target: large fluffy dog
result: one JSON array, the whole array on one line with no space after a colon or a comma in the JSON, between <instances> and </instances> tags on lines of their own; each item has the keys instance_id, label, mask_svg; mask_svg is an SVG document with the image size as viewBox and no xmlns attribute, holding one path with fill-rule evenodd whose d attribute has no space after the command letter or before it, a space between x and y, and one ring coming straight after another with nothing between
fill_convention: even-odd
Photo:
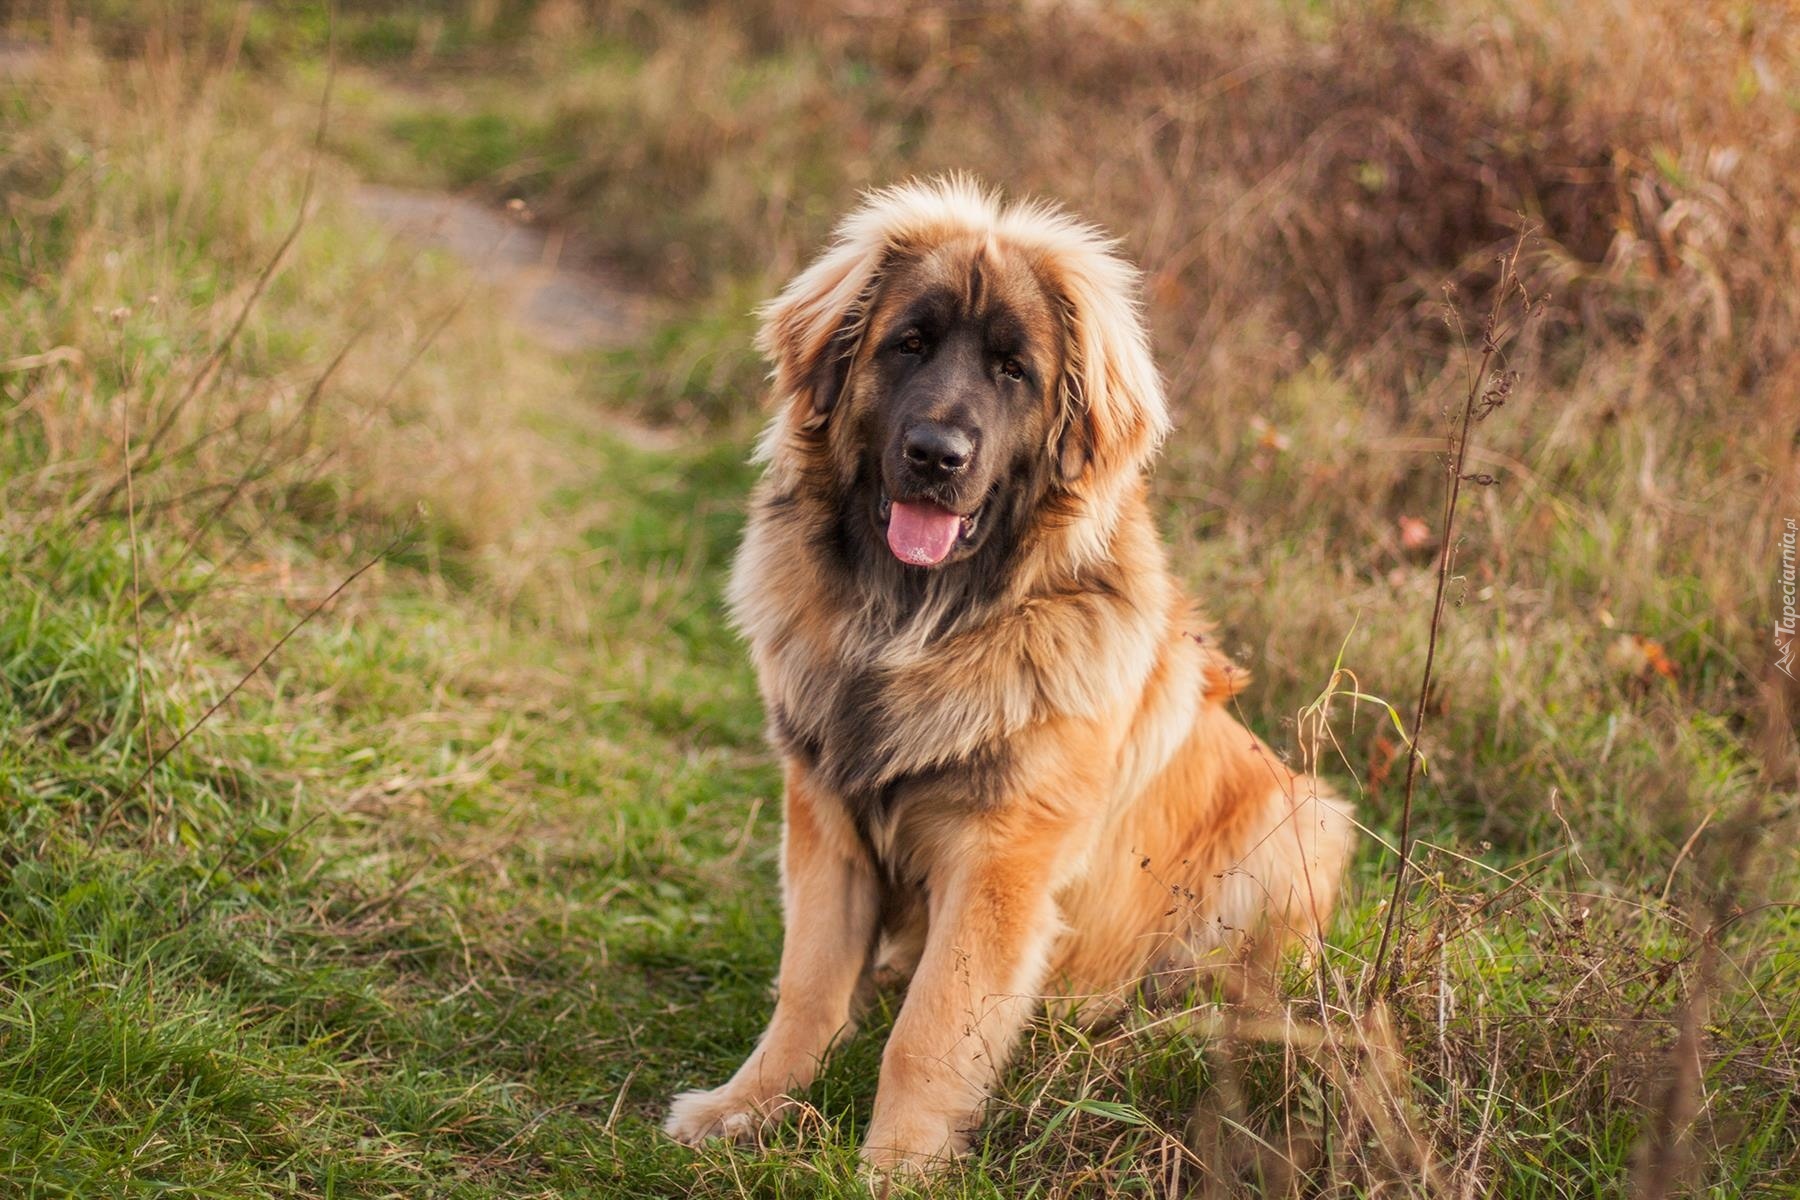
<instances>
[{"instance_id":1,"label":"large fluffy dog","mask_svg":"<svg viewBox=\"0 0 1800 1200\"><path fill-rule=\"evenodd\" d=\"M830 1045L847 1034L876 969L912 976L884 1058L863 1158L878 1171L921 1166L963 1150L993 1079L1038 998L1063 996L1100 1012L1148 973L1197 965L1204 957L1320 930L1354 837L1348 811L1314 779L1293 773L1226 710L1242 678L1201 636L1202 622L1170 576L1146 501L1145 471L1167 427L1166 405L1136 305L1137 276L1097 231L1044 204L1003 206L969 182L955 179L876 192L840 226L834 244L768 307L759 344L772 360L775 413L758 452L766 463L731 586L732 610L753 651L774 741L786 764L783 898L787 925L774 1015L763 1038L728 1083L675 1098L666 1130L683 1141L750 1134L811 1081Z\"/></svg>"}]
</instances>

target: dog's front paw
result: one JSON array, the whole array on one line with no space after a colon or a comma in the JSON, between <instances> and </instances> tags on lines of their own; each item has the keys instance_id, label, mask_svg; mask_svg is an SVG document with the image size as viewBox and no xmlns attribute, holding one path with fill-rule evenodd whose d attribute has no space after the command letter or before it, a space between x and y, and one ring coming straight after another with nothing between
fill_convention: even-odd
<instances>
[{"instance_id":1,"label":"dog's front paw","mask_svg":"<svg viewBox=\"0 0 1800 1200\"><path fill-rule=\"evenodd\" d=\"M763 1125L776 1117L789 1102L784 1096L759 1105L727 1085L718 1088L681 1093L673 1098L663 1129L668 1136L687 1145L697 1145L709 1139L720 1138L741 1143L753 1140Z\"/></svg>"},{"instance_id":2,"label":"dog's front paw","mask_svg":"<svg viewBox=\"0 0 1800 1200\"><path fill-rule=\"evenodd\" d=\"M914 1121L910 1122L878 1123L870 1129L860 1154L863 1169L878 1196L886 1194L890 1184L920 1184L927 1177L947 1167L970 1147L968 1133L946 1122Z\"/></svg>"}]
</instances>

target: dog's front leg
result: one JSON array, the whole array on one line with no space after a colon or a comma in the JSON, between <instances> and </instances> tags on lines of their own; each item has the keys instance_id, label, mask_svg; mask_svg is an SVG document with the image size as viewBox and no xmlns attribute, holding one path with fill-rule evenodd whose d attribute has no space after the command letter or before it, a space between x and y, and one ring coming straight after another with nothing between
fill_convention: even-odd
<instances>
[{"instance_id":1,"label":"dog's front leg","mask_svg":"<svg viewBox=\"0 0 1800 1200\"><path fill-rule=\"evenodd\" d=\"M884 1054L873 1120L863 1146L863 1162L880 1174L923 1169L964 1152L990 1087L1033 1008L1050 947L1059 927L1048 868L1056 856L1041 846L989 845L967 855L934 890L926 948Z\"/></svg>"},{"instance_id":2,"label":"dog's front leg","mask_svg":"<svg viewBox=\"0 0 1800 1200\"><path fill-rule=\"evenodd\" d=\"M717 1089L684 1093L674 1098L664 1131L690 1145L712 1136L746 1138L785 1107L791 1094L810 1085L830 1045L851 1028L853 994L873 947L878 911L878 889L872 866L845 813L834 797L820 794L801 767L789 763L784 804L783 895L786 923L775 1012L765 1034L735 1075Z\"/></svg>"}]
</instances>

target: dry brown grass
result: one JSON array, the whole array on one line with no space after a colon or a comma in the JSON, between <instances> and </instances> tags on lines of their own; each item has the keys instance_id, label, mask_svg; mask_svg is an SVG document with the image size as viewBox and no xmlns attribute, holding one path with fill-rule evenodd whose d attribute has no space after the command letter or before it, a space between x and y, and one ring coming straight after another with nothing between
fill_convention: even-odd
<instances>
[{"instance_id":1,"label":"dry brown grass","mask_svg":"<svg viewBox=\"0 0 1800 1200\"><path fill-rule=\"evenodd\" d=\"M1513 352L1539 400L1485 449L1512 493L1483 500L1495 571L1515 558L1561 557L1571 538L1590 542L1608 577L1567 579L1617 626L1652 638L1703 641L1748 662L1768 604L1759 566L1770 561L1784 481L1800 473L1790 432L1800 415L1800 309L1789 283L1800 271L1790 217L1800 200L1800 135L1791 109L1800 31L1779 5L1732 8L1667 1L1617 8L1461 2L1420 18L1360 5L1327 17L1209 5L1118 12L1084 5L929 7L899 19L822 4L671 12L656 4L597 9L590 18L619 45L599 68L570 67L543 48L543 84L507 111L568 159L538 184L544 209L579 222L662 284L703 292L749 273L762 284L724 295L735 309L798 267L857 188L911 174L969 168L1010 191L1049 193L1118 232L1145 270L1159 354L1183 423L1163 483L1209 532L1255 543L1254 521L1285 520L1281 533L1383 552L1339 555L1356 590L1407 558L1394 543L1394 512L1426 512L1434 478L1428 455L1463 384L1464 362L1441 315L1446 282L1459 298L1484 296L1496 254L1526 222L1538 230L1524 275L1549 301L1535 336ZM699 405L742 411L760 370L732 339L705 336L701 359L734 361L732 372L702 367ZM1706 596L1705 631L1669 627L1701 619L1697 604L1669 612L1670 554ZM698 363L670 355L677 387L689 388ZM1260 477L1279 479L1279 513L1261 498ZM1718 524L1743 533L1727 548L1706 534Z\"/></svg>"},{"instance_id":2,"label":"dry brown grass","mask_svg":"<svg viewBox=\"0 0 1800 1200\"><path fill-rule=\"evenodd\" d=\"M269 526L345 531L341 551L358 525L402 525L425 513L426 545L443 541L501 559L541 495L543 449L514 420L504 390L521 387L518 365L472 353L457 356L455 385L424 349L439 338L492 342L470 332L494 319L484 303L463 310L470 288L409 246L347 225L347 178L341 165L314 153L311 124L330 113L272 100L255 81L196 65L179 53L114 62L71 48L37 86L58 94L0 155L0 191L69 241L20 247L22 260L57 264L36 274L10 318L4 352L15 401L8 418L42 445L43 467L6 481L5 508L14 514L54 512L58 521L91 522L124 510L127 453L119 431L132 427L135 504L159 577L178 578L191 556L228 553ZM248 206L220 193L223 172L248 172L262 200ZM129 186L107 186L114 172L130 172ZM38 193L42 180L62 180L54 191Z\"/></svg>"}]
</instances>

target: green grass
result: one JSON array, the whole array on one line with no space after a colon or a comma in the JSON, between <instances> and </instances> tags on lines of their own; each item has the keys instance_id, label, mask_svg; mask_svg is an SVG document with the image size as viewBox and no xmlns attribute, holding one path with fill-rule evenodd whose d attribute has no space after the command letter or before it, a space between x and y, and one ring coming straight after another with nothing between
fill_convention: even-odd
<instances>
[{"instance_id":1,"label":"green grass","mask_svg":"<svg viewBox=\"0 0 1800 1200\"><path fill-rule=\"evenodd\" d=\"M0 190L11 197L0 242L0 644L0 1193L51 1196L849 1196L893 996L808 1095L816 1111L754 1151L678 1149L654 1131L669 1094L728 1074L765 1021L781 932L774 885L780 796L751 674L719 601L750 481L754 365L742 346L757 281L735 277L631 351L563 363L517 340L455 266L390 245L345 202L350 169L328 160L313 181L319 205L213 380L195 389L161 454L133 474L131 507L94 505L136 445L200 373L292 222L306 179L316 71L275 80L75 57L44 85L4 89ZM1774 819L1788 805L1759 758L1742 614L1720 600L1743 576L1679 517L1648 550L1633 496L1646 420L1603 442L1556 426L1557 405L1610 405L1622 387L1601 370L1545 369L1537 408L1491 436L1545 482L1469 519L1477 548L1450 620L1421 815L1420 875L1389 1032L1342 1009L1372 950L1392 865L1370 837L1324 962L1288 965L1284 996L1295 1021L1365 1040L1361 1052L1316 1053L1291 1040L1220 1035L1214 996L1151 1005L1098 1034L1042 1021L1004 1084L974 1159L941 1190L967 1196L1162 1194L1182 1148L1240 1189L1287 1195L1290 1157L1314 1195L1427 1194L1448 1178L1506 1197L1617 1195L1654 1113L1686 996L1696 987L1707 891L1735 881L1744 905L1793 895L1798 871ZM1274 453L1246 423L1188 421L1157 482L1175 556L1257 678L1244 716L1284 748L1336 653L1403 710L1421 663L1430 569L1392 544L1394 515L1431 510L1430 456L1395 453L1358 372L1318 358L1256 403L1290 443ZM1710 1011L1698 1188L1716 1195L1792 1195L1800 1161L1793 1083L1800 1062L1800 912L1768 907L1723 927ZM346 120L419 108L387 132L460 176L515 164L530 131L369 76L346 78ZM1386 720L1332 704L1345 758L1326 762L1375 833L1392 836L1398 781L1374 781ZM1692 418L1676 484L1754 451L1737 429ZM1608 667L1606 649L1629 630L1655 631L1680 669L1674 681ZM1755 796L1776 833L1757 849L1755 879L1731 881L1734 813ZM671 422L676 448L647 451L619 434L619 411ZM140 774L296 624L280 652L140 782ZM398 536L398 548L302 624L320 600ZM407 38L375 22L365 52L389 58ZM352 338L310 421L303 398ZM516 76L497 71L483 87L537 101ZM591 52L627 88L641 63ZM733 79L776 88L781 73L750 62ZM669 226L706 225L700 202ZM76 357L21 366L57 346Z\"/></svg>"},{"instance_id":2,"label":"green grass","mask_svg":"<svg viewBox=\"0 0 1800 1200\"><path fill-rule=\"evenodd\" d=\"M290 1178L307 1192L366 1195L428 1179L474 1194L505 1193L512 1164L543 1159L544 1182L605 1196L616 1138L635 1138L662 1191L678 1192L678 1156L656 1149L642 1120L655 1099L753 1033L779 930L767 900L770 807L749 825L746 801L772 794L745 667L716 625L718 566L736 520L719 500L741 491L743 469L711 450L648 461L592 433L581 448L607 463L608 514L584 523L578 492L552 506L636 585L687 560L692 581L670 584L641 622L603 601L598 619L619 632L580 644L511 629L468 600L396 580L353 622L320 621L288 644L266 685L247 694L153 774L153 790L123 791L139 765L129 565L110 546L62 561L54 598L40 587L44 559L8 563L3 638L9 730L67 709L47 730L7 742L4 917L4 1174L15 1187L76 1196L178 1183L212 1195L278 1194ZM151 710L160 741L196 717L197 702ZM117 805L120 825L90 850L94 813ZM709 996L718 1002L703 1022L682 1017ZM421 713L435 716L429 734L407 731Z\"/></svg>"}]
</instances>

